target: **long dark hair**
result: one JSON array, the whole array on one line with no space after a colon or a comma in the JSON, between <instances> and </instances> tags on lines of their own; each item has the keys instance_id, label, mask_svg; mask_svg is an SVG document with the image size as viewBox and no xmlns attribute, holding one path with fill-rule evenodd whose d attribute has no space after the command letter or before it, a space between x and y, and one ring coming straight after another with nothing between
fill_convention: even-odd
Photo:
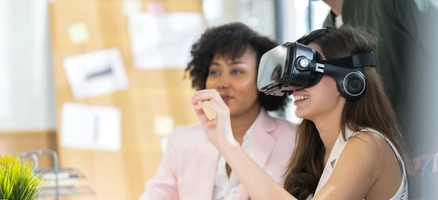
<instances>
[{"instance_id":1,"label":"long dark hair","mask_svg":"<svg viewBox=\"0 0 438 200\"><path fill-rule=\"evenodd\" d=\"M341 118L341 128L344 139L346 127L356 132L364 128L372 128L380 132L392 142L402 157L409 175L412 174L412 170L409 159L402 136L400 127L397 121L395 113L384 90L383 85L375 68L365 67L360 69L367 79L367 86L362 97L354 101L346 101L343 110ZM288 170L285 175L285 183L284 188L295 197L299 199L304 199L315 192L320 177L324 168L323 160L325 152L324 146L314 123L309 120L303 119L297 130L297 142L296 149L290 160ZM377 39L371 35L364 29L344 26L339 29L329 29L328 32L322 35L312 42L320 47L327 60L331 59L349 56L353 54L366 53L373 51L377 43Z\"/></svg>"},{"instance_id":2,"label":"long dark hair","mask_svg":"<svg viewBox=\"0 0 438 200\"><path fill-rule=\"evenodd\" d=\"M261 36L243 23L235 22L216 27L208 28L202 35L192 46L191 51L192 58L188 64L185 70L189 75L192 81L192 87L198 90L205 89L206 87L206 80L208 75L209 67L214 56L217 53L232 60L240 57L248 47L252 48L257 54L257 66L263 54L279 44L265 36ZM269 96L259 91L258 100L263 108L268 111L281 110L285 108L290 99L286 96Z\"/></svg>"}]
</instances>

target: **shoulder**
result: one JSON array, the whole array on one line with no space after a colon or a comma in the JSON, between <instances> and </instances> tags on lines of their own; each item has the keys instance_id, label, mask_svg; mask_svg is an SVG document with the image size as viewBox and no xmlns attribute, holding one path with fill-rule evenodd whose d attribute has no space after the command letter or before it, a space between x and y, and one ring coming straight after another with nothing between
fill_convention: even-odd
<instances>
[{"instance_id":1,"label":"shoulder","mask_svg":"<svg viewBox=\"0 0 438 200\"><path fill-rule=\"evenodd\" d=\"M392 6L396 8L401 12L417 11L421 12L425 12L430 6L429 0L414 0L416 1L408 0L397 0L399 1L390 2L388 6L392 5Z\"/></svg>"},{"instance_id":2,"label":"shoulder","mask_svg":"<svg viewBox=\"0 0 438 200\"><path fill-rule=\"evenodd\" d=\"M333 170L329 176L327 183L322 187L318 194L318 198L322 199L362 199L367 195L374 184L381 176L382 172L381 163L383 163L379 152L375 149L383 143L385 139L370 131L365 130L357 133L350 137L341 151L339 156L333 160L330 160L325 164L333 166ZM334 166L334 161L336 161Z\"/></svg>"},{"instance_id":3,"label":"shoulder","mask_svg":"<svg viewBox=\"0 0 438 200\"><path fill-rule=\"evenodd\" d=\"M386 147L386 143L387 143L383 135L380 133L374 130L366 129L364 129L356 133L351 137L350 138L348 143L351 145L358 146L358 147L367 148L374 151L380 149L375 149L377 148Z\"/></svg>"},{"instance_id":4,"label":"shoulder","mask_svg":"<svg viewBox=\"0 0 438 200\"><path fill-rule=\"evenodd\" d=\"M348 139L344 149L341 154L342 155L349 158L346 160L353 161L360 166L357 168L367 168L377 172L381 170L381 164L385 157L385 153L388 149L387 143L384 137L379 133L369 130L365 129L357 133Z\"/></svg>"},{"instance_id":5,"label":"shoulder","mask_svg":"<svg viewBox=\"0 0 438 200\"><path fill-rule=\"evenodd\" d=\"M275 117L268 115L268 120L272 122L275 126L275 128L274 132L290 133L294 133L292 134L295 135L297 124L291 122L283 118Z\"/></svg>"},{"instance_id":6,"label":"shoulder","mask_svg":"<svg viewBox=\"0 0 438 200\"><path fill-rule=\"evenodd\" d=\"M207 139L204 133L204 129L200 123L195 123L197 124L186 125L188 126L181 127L176 130L170 135L168 137L168 142L176 144L179 146L189 145L192 146L198 144L203 143L207 141Z\"/></svg>"},{"instance_id":7,"label":"shoulder","mask_svg":"<svg viewBox=\"0 0 438 200\"><path fill-rule=\"evenodd\" d=\"M282 128L286 128L291 129L295 131L295 130L297 126L297 124L291 122L285 119L280 118L272 117L274 121L277 126L278 127Z\"/></svg>"},{"instance_id":8,"label":"shoulder","mask_svg":"<svg viewBox=\"0 0 438 200\"><path fill-rule=\"evenodd\" d=\"M339 164L355 168L359 172L366 172L366 171L370 174L374 174L380 170L380 166L384 157L384 153L387 146L385 139L378 133L371 130L364 129L356 133L348 139L346 143L344 148L340 154Z\"/></svg>"},{"instance_id":9,"label":"shoulder","mask_svg":"<svg viewBox=\"0 0 438 200\"><path fill-rule=\"evenodd\" d=\"M267 129L268 133L275 138L277 138L277 144L279 144L283 143L286 145L290 146L291 143L295 143L297 125L285 119L281 118L274 117L270 117L270 121L274 124L273 129Z\"/></svg>"}]
</instances>

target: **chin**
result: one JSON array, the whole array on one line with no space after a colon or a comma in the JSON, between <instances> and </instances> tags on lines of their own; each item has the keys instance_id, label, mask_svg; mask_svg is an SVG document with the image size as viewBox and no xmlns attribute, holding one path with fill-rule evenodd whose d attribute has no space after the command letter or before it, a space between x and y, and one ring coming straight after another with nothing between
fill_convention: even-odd
<instances>
[{"instance_id":1,"label":"chin","mask_svg":"<svg viewBox=\"0 0 438 200\"><path fill-rule=\"evenodd\" d=\"M297 118L306 119L307 120L311 120L311 121L313 120L309 119L310 115L308 113L298 112L299 113L296 112L295 114Z\"/></svg>"},{"instance_id":2,"label":"chin","mask_svg":"<svg viewBox=\"0 0 438 200\"><path fill-rule=\"evenodd\" d=\"M305 114L302 112L300 112L297 108L295 111L295 116L299 118L303 118L304 119L305 118Z\"/></svg>"}]
</instances>

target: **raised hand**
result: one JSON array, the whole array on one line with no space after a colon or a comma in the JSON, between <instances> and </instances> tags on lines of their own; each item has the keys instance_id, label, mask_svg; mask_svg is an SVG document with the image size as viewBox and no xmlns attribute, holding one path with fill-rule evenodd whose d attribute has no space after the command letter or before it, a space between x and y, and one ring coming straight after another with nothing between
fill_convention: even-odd
<instances>
[{"instance_id":1,"label":"raised hand","mask_svg":"<svg viewBox=\"0 0 438 200\"><path fill-rule=\"evenodd\" d=\"M192 104L195 111L203 127L208 138L215 147L219 150L228 146L238 144L234 138L232 133L230 119L230 114L228 106L224 102L217 91L213 89L204 89L196 92L192 98ZM214 113L214 117L210 119L207 115L204 109L211 109Z\"/></svg>"}]
</instances>

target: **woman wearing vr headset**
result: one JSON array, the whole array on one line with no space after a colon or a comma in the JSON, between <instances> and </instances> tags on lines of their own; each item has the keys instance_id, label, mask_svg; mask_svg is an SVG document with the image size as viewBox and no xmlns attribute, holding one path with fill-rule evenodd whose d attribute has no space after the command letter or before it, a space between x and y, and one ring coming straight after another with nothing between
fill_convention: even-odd
<instances>
[{"instance_id":1,"label":"woman wearing vr headset","mask_svg":"<svg viewBox=\"0 0 438 200\"><path fill-rule=\"evenodd\" d=\"M274 118L268 115L267 111L283 109L289 100L287 96L279 97L266 95L257 89L257 70L260 59L263 54L278 44L266 37L261 36L242 23L232 23L212 28L205 31L198 41L193 44L191 51L192 58L186 69L192 80L192 87L198 90L207 89L216 90L228 112L229 128L233 130L232 136L259 166L263 169L274 182L282 183L288 160L294 149L296 126L286 120ZM140 199L164 200L179 199L231 199L248 200L248 195L224 159L206 137L202 125L198 123L181 129L170 135L168 139L166 152L155 176L146 183L145 192Z\"/></svg>"},{"instance_id":2,"label":"woman wearing vr headset","mask_svg":"<svg viewBox=\"0 0 438 200\"><path fill-rule=\"evenodd\" d=\"M407 156L397 120L393 110L385 93L380 79L374 67L368 66L355 67L351 66L327 65L325 69L331 73L325 72L310 85L292 91L296 108L295 115L304 119L298 127L296 149L290 160L283 188L277 184L259 168L254 163L241 148L231 135L233 131L230 127L229 112L223 101L215 90L200 90L192 98L193 107L205 130L207 136L227 161L253 200L260 199L347 199L407 199L407 175L412 171ZM322 63L347 57L356 58L362 54L369 54L375 48L376 40L365 31L360 29L345 26L339 29L323 29L314 31L297 41L302 41L322 56ZM341 73L347 69L363 75L364 90L358 95L348 93L350 86L354 91L356 87L361 85L357 81L349 82L346 73ZM215 119L208 119L203 111L206 107L212 109L216 114Z\"/></svg>"}]
</instances>

